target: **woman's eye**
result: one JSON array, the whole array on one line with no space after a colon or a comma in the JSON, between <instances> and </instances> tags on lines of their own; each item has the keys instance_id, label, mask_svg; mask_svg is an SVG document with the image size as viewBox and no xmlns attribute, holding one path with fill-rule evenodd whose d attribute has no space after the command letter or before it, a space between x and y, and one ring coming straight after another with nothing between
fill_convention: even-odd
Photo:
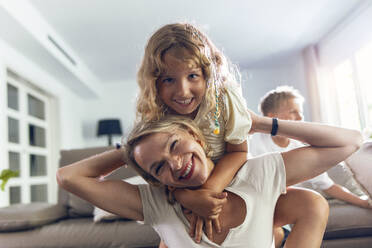
<instances>
[{"instance_id":1,"label":"woman's eye","mask_svg":"<svg viewBox=\"0 0 372 248\"><path fill-rule=\"evenodd\" d=\"M170 151L173 151L178 141L178 140L179 139L175 140L171 143L170 147Z\"/></svg>"},{"instance_id":2,"label":"woman's eye","mask_svg":"<svg viewBox=\"0 0 372 248\"><path fill-rule=\"evenodd\" d=\"M155 170L155 173L158 177L159 175L159 173L164 164L164 161L163 161L159 163Z\"/></svg>"}]
</instances>

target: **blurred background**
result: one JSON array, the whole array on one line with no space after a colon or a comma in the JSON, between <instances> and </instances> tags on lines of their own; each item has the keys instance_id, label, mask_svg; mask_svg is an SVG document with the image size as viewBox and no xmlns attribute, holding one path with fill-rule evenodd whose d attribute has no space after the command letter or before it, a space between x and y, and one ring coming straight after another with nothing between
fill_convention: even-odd
<instances>
[{"instance_id":1,"label":"blurred background","mask_svg":"<svg viewBox=\"0 0 372 248\"><path fill-rule=\"evenodd\" d=\"M1 0L0 8L0 170L11 169L21 172L18 177L10 179L6 187L0 193L0 206L38 201L57 202L55 174L61 149L83 148L108 145L108 139L117 142L130 129L135 117L135 103L137 91L136 73L143 55L144 45L153 32L164 24L185 21L193 23L202 28L211 39L241 71L243 93L249 108L257 112L257 106L263 94L279 85L290 85L299 90L306 99L304 112L305 120L330 123L363 131L366 138L371 135L372 113L372 34L370 26L372 22L372 1L362 0L341 1L337 0L281 0L232 0L179 1L169 0L149 1L109 0L105 1L93 0L15 0L11 1ZM99 128L99 123L106 123L113 119L111 131Z\"/></svg>"}]
</instances>

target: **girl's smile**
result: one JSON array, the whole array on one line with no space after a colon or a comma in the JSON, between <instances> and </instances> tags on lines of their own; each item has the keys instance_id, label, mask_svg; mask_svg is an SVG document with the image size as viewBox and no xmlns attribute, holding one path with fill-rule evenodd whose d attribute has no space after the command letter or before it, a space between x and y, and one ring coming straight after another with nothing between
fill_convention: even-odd
<instances>
[{"instance_id":1,"label":"girl's smile","mask_svg":"<svg viewBox=\"0 0 372 248\"><path fill-rule=\"evenodd\" d=\"M174 48L165 53L163 60L166 66L166 71L157 81L158 94L165 105L167 105L175 114L184 115L195 117L197 110L203 99L206 92L206 84L202 70L196 64L189 53L186 49L178 49Z\"/></svg>"},{"instance_id":2,"label":"girl's smile","mask_svg":"<svg viewBox=\"0 0 372 248\"><path fill-rule=\"evenodd\" d=\"M172 133L164 132L154 133L143 139L134 149L134 157L139 166L149 173L161 182L166 185L177 187L193 187L202 185L207 179L213 168L208 162L203 149L193 136L185 131L176 130Z\"/></svg>"}]
</instances>

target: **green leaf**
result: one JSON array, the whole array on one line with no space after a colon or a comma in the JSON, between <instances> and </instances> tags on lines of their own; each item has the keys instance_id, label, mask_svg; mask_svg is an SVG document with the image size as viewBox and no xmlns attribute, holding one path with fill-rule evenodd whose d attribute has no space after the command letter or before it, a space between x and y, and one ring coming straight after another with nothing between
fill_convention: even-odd
<instances>
[{"instance_id":1,"label":"green leaf","mask_svg":"<svg viewBox=\"0 0 372 248\"><path fill-rule=\"evenodd\" d=\"M3 169L0 175L0 180L2 180L1 186L0 187L3 192L5 190L5 186L9 179L13 177L17 177L19 174L19 172L17 171L13 171L8 169L4 169L4 171Z\"/></svg>"}]
</instances>

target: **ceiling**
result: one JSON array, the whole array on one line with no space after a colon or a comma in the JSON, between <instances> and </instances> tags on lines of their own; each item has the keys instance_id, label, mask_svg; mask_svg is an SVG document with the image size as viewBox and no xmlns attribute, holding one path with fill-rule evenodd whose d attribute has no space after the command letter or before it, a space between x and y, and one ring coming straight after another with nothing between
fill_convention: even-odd
<instances>
[{"instance_id":1,"label":"ceiling","mask_svg":"<svg viewBox=\"0 0 372 248\"><path fill-rule=\"evenodd\" d=\"M309 0L203 0L159 0L155 1L145 0L78 0L23 0L21 8L3 0L0 7L0 38L21 52L81 96L94 97L101 87L113 82L134 83L137 69L142 57L145 42L154 31L163 24L182 21L195 23L205 31L219 48L223 50L232 62L244 69L278 55L298 51L309 45L317 42L353 12L366 2L366 0Z\"/></svg>"}]
</instances>

